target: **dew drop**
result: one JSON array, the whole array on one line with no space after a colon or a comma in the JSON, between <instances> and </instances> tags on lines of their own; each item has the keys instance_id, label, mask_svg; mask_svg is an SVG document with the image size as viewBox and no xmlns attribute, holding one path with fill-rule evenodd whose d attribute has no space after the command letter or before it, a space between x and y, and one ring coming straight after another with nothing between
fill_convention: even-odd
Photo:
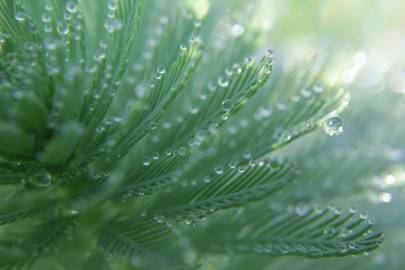
<instances>
[{"instance_id":1,"label":"dew drop","mask_svg":"<svg viewBox=\"0 0 405 270\"><path fill-rule=\"evenodd\" d=\"M75 209L70 209L70 213L71 215L75 215L79 214L79 211Z\"/></svg>"},{"instance_id":2,"label":"dew drop","mask_svg":"<svg viewBox=\"0 0 405 270\"><path fill-rule=\"evenodd\" d=\"M191 114L195 114L199 113L200 109L197 107L190 107L189 110Z\"/></svg>"},{"instance_id":3,"label":"dew drop","mask_svg":"<svg viewBox=\"0 0 405 270\"><path fill-rule=\"evenodd\" d=\"M29 172L30 173L30 177L28 181L30 182L37 187L43 188L48 186L51 184L52 178L50 174L44 169L34 169Z\"/></svg>"},{"instance_id":4,"label":"dew drop","mask_svg":"<svg viewBox=\"0 0 405 270\"><path fill-rule=\"evenodd\" d=\"M219 86L225 88L229 86L229 80L225 79L225 78L221 76L217 79L219 80L217 81Z\"/></svg>"},{"instance_id":5,"label":"dew drop","mask_svg":"<svg viewBox=\"0 0 405 270\"><path fill-rule=\"evenodd\" d=\"M51 16L48 14L43 14L41 18L44 23L47 23L51 21Z\"/></svg>"},{"instance_id":6,"label":"dew drop","mask_svg":"<svg viewBox=\"0 0 405 270\"><path fill-rule=\"evenodd\" d=\"M330 236L334 234L335 233L335 229L333 228L326 228L328 229L324 229L323 232L324 234Z\"/></svg>"},{"instance_id":7,"label":"dew drop","mask_svg":"<svg viewBox=\"0 0 405 270\"><path fill-rule=\"evenodd\" d=\"M378 197L380 201L384 203L388 203L391 202L392 198L392 195L390 193L386 192L381 192Z\"/></svg>"},{"instance_id":8,"label":"dew drop","mask_svg":"<svg viewBox=\"0 0 405 270\"><path fill-rule=\"evenodd\" d=\"M326 119L323 125L324 131L330 136L335 136L339 135L343 133L343 119L337 116L333 116Z\"/></svg>"},{"instance_id":9,"label":"dew drop","mask_svg":"<svg viewBox=\"0 0 405 270\"><path fill-rule=\"evenodd\" d=\"M104 24L104 26L107 31L107 32L112 33L114 30L114 24L112 20L107 20Z\"/></svg>"},{"instance_id":10,"label":"dew drop","mask_svg":"<svg viewBox=\"0 0 405 270\"><path fill-rule=\"evenodd\" d=\"M52 27L49 23L45 23L44 26L44 32L49 33L52 31Z\"/></svg>"},{"instance_id":11,"label":"dew drop","mask_svg":"<svg viewBox=\"0 0 405 270\"><path fill-rule=\"evenodd\" d=\"M226 68L225 73L227 76L231 77L233 75L233 71L232 68Z\"/></svg>"},{"instance_id":12,"label":"dew drop","mask_svg":"<svg viewBox=\"0 0 405 270\"><path fill-rule=\"evenodd\" d=\"M323 92L324 89L323 88L321 85L316 85L313 87L313 91L317 93L319 93Z\"/></svg>"},{"instance_id":13,"label":"dew drop","mask_svg":"<svg viewBox=\"0 0 405 270\"><path fill-rule=\"evenodd\" d=\"M367 219L367 223L371 225L375 224L376 219L372 217L371 217Z\"/></svg>"},{"instance_id":14,"label":"dew drop","mask_svg":"<svg viewBox=\"0 0 405 270\"><path fill-rule=\"evenodd\" d=\"M235 161L231 161L230 163L229 161L229 166L231 169L235 169L238 163Z\"/></svg>"},{"instance_id":15,"label":"dew drop","mask_svg":"<svg viewBox=\"0 0 405 270\"><path fill-rule=\"evenodd\" d=\"M239 173L243 173L247 170L247 166L242 165L238 167L238 171Z\"/></svg>"},{"instance_id":16,"label":"dew drop","mask_svg":"<svg viewBox=\"0 0 405 270\"><path fill-rule=\"evenodd\" d=\"M163 223L165 220L165 218L161 215L155 215L154 218L155 221L159 223Z\"/></svg>"},{"instance_id":17,"label":"dew drop","mask_svg":"<svg viewBox=\"0 0 405 270\"><path fill-rule=\"evenodd\" d=\"M272 58L274 56L274 52L270 49L267 49L265 53L265 57L268 58Z\"/></svg>"},{"instance_id":18,"label":"dew drop","mask_svg":"<svg viewBox=\"0 0 405 270\"><path fill-rule=\"evenodd\" d=\"M368 217L367 213L361 213L360 215L360 219L364 219L362 220L368 219Z\"/></svg>"},{"instance_id":19,"label":"dew drop","mask_svg":"<svg viewBox=\"0 0 405 270\"><path fill-rule=\"evenodd\" d=\"M76 7L75 3L72 1L68 1L66 5L66 10L70 13L76 13L77 10Z\"/></svg>"},{"instance_id":20,"label":"dew drop","mask_svg":"<svg viewBox=\"0 0 405 270\"><path fill-rule=\"evenodd\" d=\"M154 152L152 155L152 159L154 160L158 160L160 156L158 152Z\"/></svg>"},{"instance_id":21,"label":"dew drop","mask_svg":"<svg viewBox=\"0 0 405 270\"><path fill-rule=\"evenodd\" d=\"M205 176L203 180L205 183L210 183L211 182L211 178L209 176Z\"/></svg>"},{"instance_id":22,"label":"dew drop","mask_svg":"<svg viewBox=\"0 0 405 270\"><path fill-rule=\"evenodd\" d=\"M185 54L187 51L187 47L183 45L180 45L180 50L182 54Z\"/></svg>"},{"instance_id":23,"label":"dew drop","mask_svg":"<svg viewBox=\"0 0 405 270\"><path fill-rule=\"evenodd\" d=\"M25 14L21 12L16 12L14 17L16 21L20 22L24 22L26 19Z\"/></svg>"},{"instance_id":24,"label":"dew drop","mask_svg":"<svg viewBox=\"0 0 405 270\"><path fill-rule=\"evenodd\" d=\"M349 212L353 214L356 213L356 208L354 207L350 207L349 210Z\"/></svg>"},{"instance_id":25,"label":"dew drop","mask_svg":"<svg viewBox=\"0 0 405 270\"><path fill-rule=\"evenodd\" d=\"M232 32L232 36L237 37L242 36L245 31L244 27L242 25L238 24L234 24L232 27L231 34Z\"/></svg>"},{"instance_id":26,"label":"dew drop","mask_svg":"<svg viewBox=\"0 0 405 270\"><path fill-rule=\"evenodd\" d=\"M185 219L185 224L189 225L193 222L192 221L191 219Z\"/></svg>"},{"instance_id":27,"label":"dew drop","mask_svg":"<svg viewBox=\"0 0 405 270\"><path fill-rule=\"evenodd\" d=\"M56 29L59 34L63 35L67 35L69 33L70 29L69 30L69 25L65 24L67 23L59 22L57 25Z\"/></svg>"},{"instance_id":28,"label":"dew drop","mask_svg":"<svg viewBox=\"0 0 405 270\"><path fill-rule=\"evenodd\" d=\"M151 163L151 158L149 157L145 157L143 161L143 165L145 166L149 166Z\"/></svg>"},{"instance_id":29,"label":"dew drop","mask_svg":"<svg viewBox=\"0 0 405 270\"><path fill-rule=\"evenodd\" d=\"M157 72L160 74L165 74L166 70L166 68L162 65L157 68Z\"/></svg>"},{"instance_id":30,"label":"dew drop","mask_svg":"<svg viewBox=\"0 0 405 270\"><path fill-rule=\"evenodd\" d=\"M309 213L310 209L309 207L305 206L297 206L295 209L296 214L299 216L305 216Z\"/></svg>"},{"instance_id":31,"label":"dew drop","mask_svg":"<svg viewBox=\"0 0 405 270\"><path fill-rule=\"evenodd\" d=\"M108 3L108 9L111 10L116 10L118 6L117 7L117 3L116 0L110 0Z\"/></svg>"},{"instance_id":32,"label":"dew drop","mask_svg":"<svg viewBox=\"0 0 405 270\"><path fill-rule=\"evenodd\" d=\"M229 112L233 107L233 101L228 99L229 100L224 100L222 103L222 107L224 111Z\"/></svg>"},{"instance_id":33,"label":"dew drop","mask_svg":"<svg viewBox=\"0 0 405 270\"><path fill-rule=\"evenodd\" d=\"M224 171L223 166L221 165L219 165L214 168L216 169L214 169L216 174L218 175L222 175Z\"/></svg>"}]
</instances>

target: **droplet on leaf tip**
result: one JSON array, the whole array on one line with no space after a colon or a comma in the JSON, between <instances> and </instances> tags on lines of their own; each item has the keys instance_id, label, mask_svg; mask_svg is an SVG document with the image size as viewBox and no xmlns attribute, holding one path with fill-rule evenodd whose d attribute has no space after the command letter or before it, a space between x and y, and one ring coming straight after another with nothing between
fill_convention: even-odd
<instances>
[{"instance_id":1,"label":"droplet on leaf tip","mask_svg":"<svg viewBox=\"0 0 405 270\"><path fill-rule=\"evenodd\" d=\"M330 136L335 136L339 135L343 133L343 119L338 116L333 116L326 119L323 125L324 131Z\"/></svg>"}]
</instances>

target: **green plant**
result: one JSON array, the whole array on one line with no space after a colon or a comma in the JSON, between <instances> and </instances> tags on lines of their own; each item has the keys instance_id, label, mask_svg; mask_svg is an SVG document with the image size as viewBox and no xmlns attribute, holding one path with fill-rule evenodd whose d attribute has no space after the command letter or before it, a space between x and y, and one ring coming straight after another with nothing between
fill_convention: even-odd
<instances>
[{"instance_id":1,"label":"green plant","mask_svg":"<svg viewBox=\"0 0 405 270\"><path fill-rule=\"evenodd\" d=\"M41 269L184 269L196 267L210 254L235 254L300 255L313 258L352 255L375 249L382 240L382 234L372 232L373 220L352 210L344 211L332 205L322 208L302 199L306 205L300 205L296 193L275 195L291 182L305 176L304 167L274 156L274 152L320 127L324 127L329 135L341 133L341 119L337 116L347 104L347 93L338 87L321 86L325 63L316 63L318 68L284 74L281 70L273 70L273 53L268 49L260 59L249 58L261 44L253 44L258 33L254 32L243 34L243 26L235 24L229 36L219 36L213 29L221 6L220 2L200 21L191 10L170 7L170 2L142 1L33 1L1 0L0 5L0 96L0 179L2 199L0 210L0 269L36 268ZM279 203L268 205L275 197Z\"/></svg>"}]
</instances>

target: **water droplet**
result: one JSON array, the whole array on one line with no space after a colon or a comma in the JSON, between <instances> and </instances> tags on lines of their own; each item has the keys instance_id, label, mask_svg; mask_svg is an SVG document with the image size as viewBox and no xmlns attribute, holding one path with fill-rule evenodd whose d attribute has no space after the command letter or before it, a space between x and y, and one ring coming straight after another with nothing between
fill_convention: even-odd
<instances>
[{"instance_id":1,"label":"water droplet","mask_svg":"<svg viewBox=\"0 0 405 270\"><path fill-rule=\"evenodd\" d=\"M46 3L45 10L48 11L52 11L53 9L53 8L52 4L48 3L47 5Z\"/></svg>"},{"instance_id":2,"label":"water droplet","mask_svg":"<svg viewBox=\"0 0 405 270\"><path fill-rule=\"evenodd\" d=\"M229 80L225 79L225 78L221 76L217 79L219 80L217 81L219 86L225 88L229 86Z\"/></svg>"},{"instance_id":3,"label":"water droplet","mask_svg":"<svg viewBox=\"0 0 405 270\"><path fill-rule=\"evenodd\" d=\"M158 160L160 156L158 152L154 152L152 155L152 159L154 160Z\"/></svg>"},{"instance_id":4,"label":"water droplet","mask_svg":"<svg viewBox=\"0 0 405 270\"><path fill-rule=\"evenodd\" d=\"M197 107L190 107L189 111L190 111L191 114L196 114L201 110Z\"/></svg>"},{"instance_id":5,"label":"water droplet","mask_svg":"<svg viewBox=\"0 0 405 270\"><path fill-rule=\"evenodd\" d=\"M244 27L242 25L238 24L234 24L232 27L231 34L232 32L232 36L237 37L241 36L245 31Z\"/></svg>"},{"instance_id":6,"label":"water droplet","mask_svg":"<svg viewBox=\"0 0 405 270\"><path fill-rule=\"evenodd\" d=\"M202 26L202 22L199 20L195 20L194 23L194 27L198 28Z\"/></svg>"},{"instance_id":7,"label":"water droplet","mask_svg":"<svg viewBox=\"0 0 405 270\"><path fill-rule=\"evenodd\" d=\"M229 112L233 107L233 101L228 99L229 100L224 100L222 103L222 107L224 111Z\"/></svg>"},{"instance_id":8,"label":"water droplet","mask_svg":"<svg viewBox=\"0 0 405 270\"><path fill-rule=\"evenodd\" d=\"M353 214L356 213L356 208L354 207L350 207L349 210L349 212Z\"/></svg>"},{"instance_id":9,"label":"water droplet","mask_svg":"<svg viewBox=\"0 0 405 270\"><path fill-rule=\"evenodd\" d=\"M70 13L76 13L77 9L76 8L76 4L72 1L68 1L66 5L66 10Z\"/></svg>"},{"instance_id":10,"label":"water droplet","mask_svg":"<svg viewBox=\"0 0 405 270\"><path fill-rule=\"evenodd\" d=\"M254 167L256 166L256 160L252 159L250 160L249 161L249 166L253 168Z\"/></svg>"},{"instance_id":11,"label":"water droplet","mask_svg":"<svg viewBox=\"0 0 405 270\"><path fill-rule=\"evenodd\" d=\"M306 206L297 206L295 209L296 214L299 216L304 216L308 214L310 210L310 208Z\"/></svg>"},{"instance_id":12,"label":"water droplet","mask_svg":"<svg viewBox=\"0 0 405 270\"><path fill-rule=\"evenodd\" d=\"M368 219L368 217L367 213L361 213L360 215L360 219Z\"/></svg>"},{"instance_id":13,"label":"water droplet","mask_svg":"<svg viewBox=\"0 0 405 270\"><path fill-rule=\"evenodd\" d=\"M43 14L41 18L44 23L47 23L51 21L51 16L48 14Z\"/></svg>"},{"instance_id":14,"label":"water droplet","mask_svg":"<svg viewBox=\"0 0 405 270\"><path fill-rule=\"evenodd\" d=\"M323 88L321 85L315 85L313 88L314 92L319 93L323 92L324 89Z\"/></svg>"},{"instance_id":15,"label":"water droplet","mask_svg":"<svg viewBox=\"0 0 405 270\"><path fill-rule=\"evenodd\" d=\"M343 133L343 119L337 116L333 116L326 119L323 125L324 129L325 132L330 136L334 136L339 135Z\"/></svg>"},{"instance_id":16,"label":"water droplet","mask_svg":"<svg viewBox=\"0 0 405 270\"><path fill-rule=\"evenodd\" d=\"M390 174L384 177L384 181L389 185L391 185L395 183L396 181L396 177L394 175Z\"/></svg>"},{"instance_id":17,"label":"water droplet","mask_svg":"<svg viewBox=\"0 0 405 270\"><path fill-rule=\"evenodd\" d=\"M52 31L52 27L51 24L47 23L45 23L44 26L44 32L49 33Z\"/></svg>"},{"instance_id":18,"label":"water droplet","mask_svg":"<svg viewBox=\"0 0 405 270\"><path fill-rule=\"evenodd\" d=\"M351 235L351 231L347 230L349 229L343 228L340 230L339 237L340 237L344 238L348 236L350 233Z\"/></svg>"},{"instance_id":19,"label":"water droplet","mask_svg":"<svg viewBox=\"0 0 405 270\"><path fill-rule=\"evenodd\" d=\"M386 192L381 192L378 197L380 201L384 203L388 203L391 202L392 198L392 195L390 193Z\"/></svg>"},{"instance_id":20,"label":"water droplet","mask_svg":"<svg viewBox=\"0 0 405 270\"><path fill-rule=\"evenodd\" d=\"M371 217L367 219L367 223L371 225L375 224L376 219L373 217Z\"/></svg>"},{"instance_id":21,"label":"water droplet","mask_svg":"<svg viewBox=\"0 0 405 270\"><path fill-rule=\"evenodd\" d=\"M192 220L190 219L185 219L185 223L188 225L192 224Z\"/></svg>"},{"instance_id":22,"label":"water droplet","mask_svg":"<svg viewBox=\"0 0 405 270\"><path fill-rule=\"evenodd\" d=\"M268 58L273 58L274 54L274 53L271 49L267 49L265 53L265 57Z\"/></svg>"},{"instance_id":23,"label":"water droplet","mask_svg":"<svg viewBox=\"0 0 405 270\"><path fill-rule=\"evenodd\" d=\"M187 51L187 47L183 45L180 45L180 50L182 54L185 54Z\"/></svg>"},{"instance_id":24,"label":"water droplet","mask_svg":"<svg viewBox=\"0 0 405 270\"><path fill-rule=\"evenodd\" d=\"M242 165L238 167L238 171L239 173L243 173L247 170L247 166Z\"/></svg>"},{"instance_id":25,"label":"water droplet","mask_svg":"<svg viewBox=\"0 0 405 270\"><path fill-rule=\"evenodd\" d=\"M28 182L32 183L34 186L42 188L49 186L51 184L52 178L48 171L47 171L44 169L33 169L29 171L30 179L29 177Z\"/></svg>"},{"instance_id":26,"label":"water droplet","mask_svg":"<svg viewBox=\"0 0 405 270\"><path fill-rule=\"evenodd\" d=\"M15 20L17 20L19 22L24 22L26 19L25 14L23 12L17 11L19 12L16 12L14 16Z\"/></svg>"},{"instance_id":27,"label":"water droplet","mask_svg":"<svg viewBox=\"0 0 405 270\"><path fill-rule=\"evenodd\" d=\"M166 70L166 68L162 65L161 65L157 68L157 72L160 74L165 74Z\"/></svg>"},{"instance_id":28,"label":"water droplet","mask_svg":"<svg viewBox=\"0 0 405 270\"><path fill-rule=\"evenodd\" d=\"M222 165L219 165L214 168L216 169L214 169L216 174L221 175L223 174L224 170Z\"/></svg>"},{"instance_id":29,"label":"water droplet","mask_svg":"<svg viewBox=\"0 0 405 270\"><path fill-rule=\"evenodd\" d=\"M335 233L335 229L333 228L327 228L323 230L323 233L326 235L330 236L334 234Z\"/></svg>"},{"instance_id":30,"label":"water droplet","mask_svg":"<svg viewBox=\"0 0 405 270\"><path fill-rule=\"evenodd\" d=\"M110 0L108 3L108 9L111 10L116 10L118 6L116 0Z\"/></svg>"},{"instance_id":31,"label":"water droplet","mask_svg":"<svg viewBox=\"0 0 405 270\"><path fill-rule=\"evenodd\" d=\"M114 30L114 25L113 20L110 19L108 20L104 23L104 26L107 31L107 32L112 33Z\"/></svg>"},{"instance_id":32,"label":"water droplet","mask_svg":"<svg viewBox=\"0 0 405 270\"><path fill-rule=\"evenodd\" d=\"M56 29L58 33L62 35L66 35L70 32L70 28L69 25L63 22L58 22L57 25Z\"/></svg>"},{"instance_id":33,"label":"water droplet","mask_svg":"<svg viewBox=\"0 0 405 270\"><path fill-rule=\"evenodd\" d=\"M237 161L233 161L229 162L229 167L232 169L236 168L237 164L238 164Z\"/></svg>"},{"instance_id":34,"label":"water droplet","mask_svg":"<svg viewBox=\"0 0 405 270\"><path fill-rule=\"evenodd\" d=\"M155 221L159 223L163 223L165 220L164 216L160 215L155 215L154 218Z\"/></svg>"},{"instance_id":35,"label":"water droplet","mask_svg":"<svg viewBox=\"0 0 405 270\"><path fill-rule=\"evenodd\" d=\"M151 163L151 158L149 157L145 157L143 161L143 165L145 166L149 166Z\"/></svg>"},{"instance_id":36,"label":"water droplet","mask_svg":"<svg viewBox=\"0 0 405 270\"><path fill-rule=\"evenodd\" d=\"M230 77L233 75L233 71L231 67L230 69L229 67L225 69L225 74Z\"/></svg>"}]
</instances>

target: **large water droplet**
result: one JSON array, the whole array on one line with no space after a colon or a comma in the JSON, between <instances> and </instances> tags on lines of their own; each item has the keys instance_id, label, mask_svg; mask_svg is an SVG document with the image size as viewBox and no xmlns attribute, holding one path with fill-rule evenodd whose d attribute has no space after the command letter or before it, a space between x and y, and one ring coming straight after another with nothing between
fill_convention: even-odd
<instances>
[{"instance_id":1,"label":"large water droplet","mask_svg":"<svg viewBox=\"0 0 405 270\"><path fill-rule=\"evenodd\" d=\"M323 125L325 132L330 136L335 136L339 135L343 133L343 119L337 116L333 116L326 119Z\"/></svg>"}]
</instances>

